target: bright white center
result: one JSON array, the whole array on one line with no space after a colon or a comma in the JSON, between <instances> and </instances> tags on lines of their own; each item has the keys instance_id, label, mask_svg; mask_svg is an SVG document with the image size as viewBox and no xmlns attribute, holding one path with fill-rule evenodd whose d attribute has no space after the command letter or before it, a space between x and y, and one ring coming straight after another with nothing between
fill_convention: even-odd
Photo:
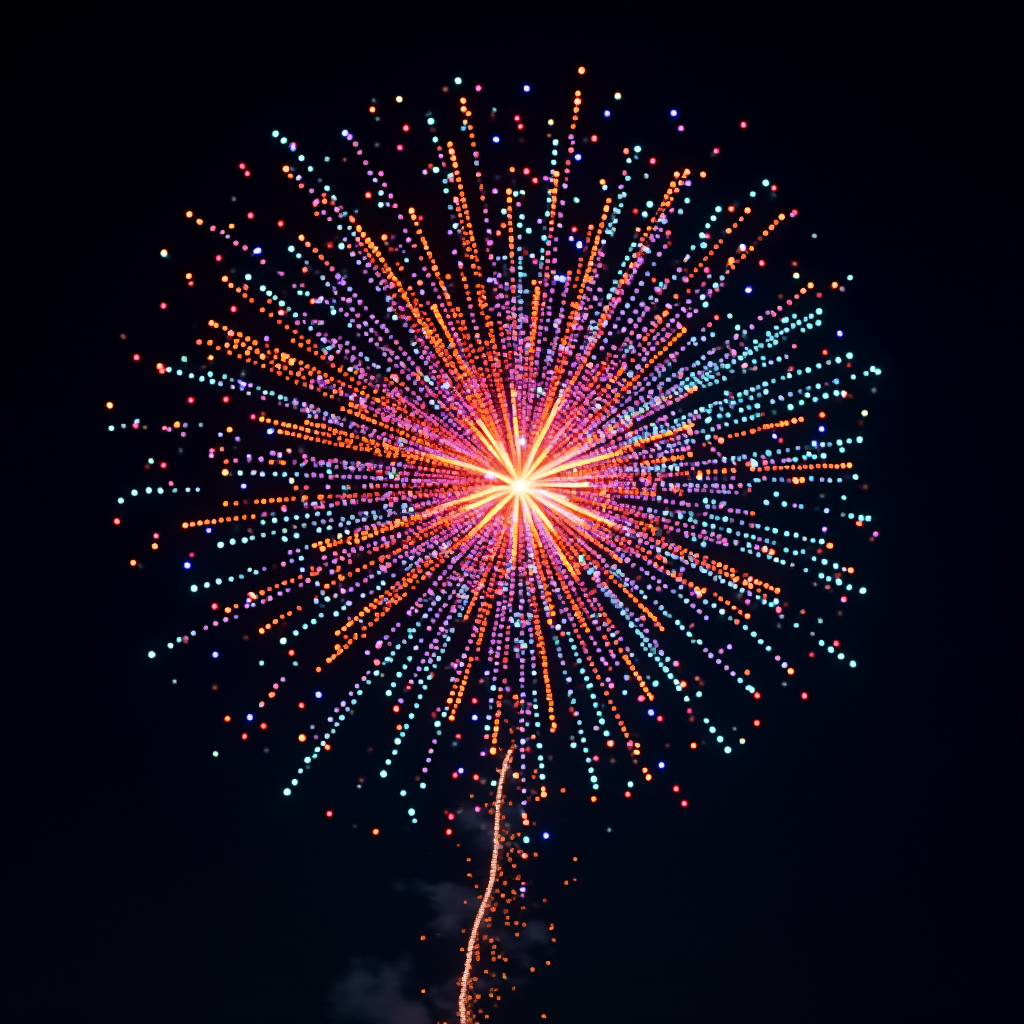
<instances>
[{"instance_id":1,"label":"bright white center","mask_svg":"<svg viewBox=\"0 0 1024 1024\"><path fill-rule=\"evenodd\" d=\"M517 478L512 483L512 488L515 493L520 494L524 493L527 489L527 483L525 479Z\"/></svg>"}]
</instances>

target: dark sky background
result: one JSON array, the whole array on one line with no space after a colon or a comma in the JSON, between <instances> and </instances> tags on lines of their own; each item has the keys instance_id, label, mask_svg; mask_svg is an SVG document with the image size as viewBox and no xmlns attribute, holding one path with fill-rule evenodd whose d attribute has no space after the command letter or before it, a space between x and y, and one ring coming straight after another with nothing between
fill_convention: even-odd
<instances>
[{"instance_id":1,"label":"dark sky background","mask_svg":"<svg viewBox=\"0 0 1024 1024\"><path fill-rule=\"evenodd\" d=\"M820 28L786 15L753 25L697 24L680 12L629 23L633 11L563 23L510 8L508 25L454 30L389 12L358 17L291 6L280 16L260 8L231 24L151 13L138 26L111 19L40 27L22 40L26 72L13 92L23 125L7 200L25 224L8 249L29 254L24 290L8 298L31 316L8 342L20 364L9 427L5 747L4 1019L9 1022L330 1022L339 987L374 978L397 999L378 1019L403 1023L409 986L436 985L458 969L458 938L423 955L417 940L459 870L448 845L395 830L371 841L360 806L339 786L334 820L312 805L281 800L277 773L209 756L212 710L201 685L174 687L140 656L175 607L122 571L126 547L108 525L127 472L103 432L103 400L129 397L121 332L155 353L156 253L184 206L225 185L237 160L266 157L268 129L334 134L373 95L431 96L456 73L487 85L530 80L552 106L568 103L578 62L589 66L585 88L648 97L651 112L635 107L636 139L653 138L669 106L679 106L695 138L730 137L741 117L751 122L750 151L820 233L820 249L798 256L856 276L842 313L865 360L883 366L862 462L880 538L863 567L871 593L843 628L862 668L816 684L812 700L772 724L745 756L693 778L694 805L682 816L653 798L578 808L565 819L580 857L574 888L549 891L558 952L502 1019L592 1024L635 1022L994 1021L1018 1019L1021 1008L1020 755L1019 605L1010 591L1012 470L998 455L1009 417L996 380L1011 363L1012 332L983 310L998 305L1000 261L979 232L1003 202L1001 137L987 130L1003 89L994 71L961 83L979 50L923 26L863 23L851 12ZM541 870L560 877L566 846Z\"/></svg>"}]
</instances>

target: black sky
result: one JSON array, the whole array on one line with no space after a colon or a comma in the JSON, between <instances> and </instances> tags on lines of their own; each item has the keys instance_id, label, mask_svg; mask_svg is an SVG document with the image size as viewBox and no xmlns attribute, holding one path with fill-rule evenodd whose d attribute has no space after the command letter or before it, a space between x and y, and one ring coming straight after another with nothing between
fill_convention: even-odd
<instances>
[{"instance_id":1,"label":"black sky","mask_svg":"<svg viewBox=\"0 0 1024 1024\"><path fill-rule=\"evenodd\" d=\"M993 1021L1018 1019L1021 1007L1020 797L1019 602L1011 592L1013 495L1001 450L1010 408L996 378L1018 372L1010 327L997 316L1001 259L979 225L1005 218L997 110L1003 88L995 72L966 75L986 44L837 11L820 27L793 13L750 24L696 23L684 14L581 16L583 28L510 9L510 30L488 24L445 36L429 20L295 8L241 12L237 24L153 11L136 25L109 18L36 27L22 38L24 72L12 89L22 124L7 198L21 225L9 246L21 284L9 300L28 316L8 343L20 363L8 429L6 820L4 1019L13 1022L328 1022L333 991L359 959L373 971L413 958L431 906L414 885L455 879L449 848L350 828L365 807L327 822L316 808L280 800L277 776L209 758L209 703L141 663L139 653L164 605L121 571L123 548L108 526L125 467L112 463L100 406L112 388L126 389L121 332L143 345L156 334L152 254L185 204L248 153L265 154L269 128L334 131L372 95L434 90L457 74L487 83L529 81L552 98L570 95L577 63L588 65L587 86L649 97L651 114L636 110L637 139L649 138L662 107L679 106L708 137L748 119L765 170L819 227L821 262L855 274L845 314L867 360L884 367L867 432L869 495L881 536L865 569L872 593L847 630L861 664L856 685L837 679L762 736L754 752L699 779L699 798L684 816L665 814L654 799L581 811L574 822L579 884L550 894L559 938L555 962L523 991L506 1019L595 1024L626 1022Z\"/></svg>"}]
</instances>

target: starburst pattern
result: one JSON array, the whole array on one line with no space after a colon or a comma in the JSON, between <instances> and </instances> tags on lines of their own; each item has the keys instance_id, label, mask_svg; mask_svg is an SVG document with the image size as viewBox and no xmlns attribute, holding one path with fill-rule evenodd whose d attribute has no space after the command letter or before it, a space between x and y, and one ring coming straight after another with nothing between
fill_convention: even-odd
<instances>
[{"instance_id":1,"label":"starburst pattern","mask_svg":"<svg viewBox=\"0 0 1024 1024\"><path fill-rule=\"evenodd\" d=\"M723 207L706 199L706 175L682 165L663 175L662 191L630 208L658 172L637 147L622 151L619 182L604 177L583 200L573 185L581 154L581 93L543 171L511 167L497 186L487 185L468 97L458 103L465 154L427 118L434 151L422 172L439 188L450 216L442 252L422 211L399 203L368 149L346 130L342 163L366 172L365 186L350 205L325 180L339 164L316 166L282 135L284 180L308 203L310 225L287 241L263 238L247 223L220 226L191 211L186 215L212 246L231 312L211 317L192 354L157 371L223 398L222 413L207 415L214 481L154 488L187 498L192 514L179 523L193 546L212 541L234 565L190 589L214 597L212 619L168 641L167 648L197 643L240 620L265 642L303 650L316 661L319 722L297 734L300 765L283 792L289 796L344 733L359 704L382 691L395 713L393 737L378 774L415 773L421 790L439 772L459 777L466 769L438 755L446 725L485 759L471 776L483 790L511 746L521 828L509 834L523 851L549 792L552 750L563 740L585 765L590 801L598 800L607 767L627 799L644 783L682 778L684 757L703 748L732 755L758 726L762 695L781 698L804 657L854 662L805 610L864 591L835 546L872 531L857 502L855 413L841 412L879 370L854 368L852 352L829 352L822 304L846 282L823 288L793 273L789 292L755 307L749 284L763 253L796 219L766 179ZM666 714L693 731L672 755L650 752ZM243 717L242 742L265 727L278 684ZM357 653L373 659L357 681L341 667ZM168 435L198 430L176 419Z\"/></svg>"}]
</instances>

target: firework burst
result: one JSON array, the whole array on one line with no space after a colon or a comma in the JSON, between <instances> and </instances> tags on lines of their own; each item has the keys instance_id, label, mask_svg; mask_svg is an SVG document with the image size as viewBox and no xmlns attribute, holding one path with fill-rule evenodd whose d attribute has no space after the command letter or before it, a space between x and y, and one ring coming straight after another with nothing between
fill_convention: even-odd
<instances>
[{"instance_id":1,"label":"firework burst","mask_svg":"<svg viewBox=\"0 0 1024 1024\"><path fill-rule=\"evenodd\" d=\"M236 622L255 641L315 660L315 693L298 704L313 724L294 731L297 767L282 789L290 797L332 748L346 743L347 723L362 702L384 699L392 713L391 740L374 771L414 779L419 795L437 776L461 779L485 795L511 775L505 830L495 836L487 893L467 948L491 996L499 995L497 932L525 899L522 863L548 835L538 823L554 790L551 762L556 748L580 759L589 801L655 784L685 808L686 757L736 754L760 726L762 704L806 694L793 677L822 657L856 666L819 617L822 606L863 593L845 549L872 528L859 506L854 458L862 418L847 410L878 370L856 368L839 331L823 328L825 297L846 287L787 273L788 289L766 303L758 269L797 216L760 177L723 206L707 198L706 173L681 164L666 172L637 145L603 156L604 176L577 189L583 152L593 162L599 136L581 128L581 91L541 166L513 166L487 177L468 90L449 135L427 114L432 150L420 169L450 217L439 231L418 207L399 203L372 148L343 130L340 155L317 165L277 131L281 177L308 211L302 232L247 217L213 224L200 210L186 213L213 268L184 273L184 288L215 280L224 295L187 353L155 367L181 391L182 413L161 428L167 441L200 436L205 463L185 459L166 484L134 488L119 516L147 493L172 498L186 547L191 592L209 600L210 615L165 643L168 650L212 642ZM283 679L224 716L239 744L259 738L283 703ZM660 731L675 719L671 766ZM439 746L454 732L462 764ZM408 796L410 826L427 822ZM351 201L327 182L347 177ZM417 134L402 124L402 151ZM352 658L371 659L353 674Z\"/></svg>"}]
</instances>

